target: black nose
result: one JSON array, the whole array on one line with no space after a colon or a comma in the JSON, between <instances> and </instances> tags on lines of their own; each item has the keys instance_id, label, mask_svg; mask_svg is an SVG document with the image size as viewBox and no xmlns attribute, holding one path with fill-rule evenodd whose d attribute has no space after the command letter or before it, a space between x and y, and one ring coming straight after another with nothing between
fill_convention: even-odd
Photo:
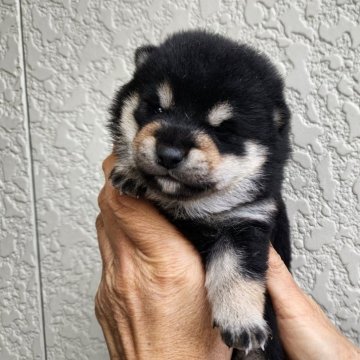
<instances>
[{"instance_id":1,"label":"black nose","mask_svg":"<svg viewBox=\"0 0 360 360\"><path fill-rule=\"evenodd\" d=\"M158 163L162 166L168 169L172 169L178 166L178 165L183 159L185 155L185 153L182 149L175 147L162 144L157 144L156 151L157 151Z\"/></svg>"}]
</instances>

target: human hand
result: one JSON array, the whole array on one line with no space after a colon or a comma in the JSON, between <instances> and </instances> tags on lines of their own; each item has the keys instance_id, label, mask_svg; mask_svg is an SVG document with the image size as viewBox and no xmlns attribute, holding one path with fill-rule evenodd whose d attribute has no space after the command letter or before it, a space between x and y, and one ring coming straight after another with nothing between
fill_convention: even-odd
<instances>
[{"instance_id":1,"label":"human hand","mask_svg":"<svg viewBox=\"0 0 360 360\"><path fill-rule=\"evenodd\" d=\"M335 327L325 315L321 309L312 298L304 293L297 285L280 257L273 248L270 248L269 267L267 275L267 287L273 302L282 343L288 355L291 360L350 360L360 359L360 350L335 329Z\"/></svg>"},{"instance_id":2,"label":"human hand","mask_svg":"<svg viewBox=\"0 0 360 360\"><path fill-rule=\"evenodd\" d=\"M223 344L218 330L212 327L210 310L204 285L204 271L199 254L181 234L147 202L122 195L113 187L108 179L115 162L113 154L104 161L103 166L106 182L98 198L101 211L96 222L100 250L103 263L102 277L95 300L95 311L105 337L111 359L230 359L231 351Z\"/></svg>"}]
</instances>

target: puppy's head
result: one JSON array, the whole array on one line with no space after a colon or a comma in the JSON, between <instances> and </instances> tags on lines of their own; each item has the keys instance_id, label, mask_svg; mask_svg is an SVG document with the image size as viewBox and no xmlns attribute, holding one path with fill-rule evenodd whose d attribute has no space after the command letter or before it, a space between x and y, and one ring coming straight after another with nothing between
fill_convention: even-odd
<instances>
[{"instance_id":1,"label":"puppy's head","mask_svg":"<svg viewBox=\"0 0 360 360\"><path fill-rule=\"evenodd\" d=\"M238 44L220 36L198 31L178 33L169 38L159 46L147 46L139 48L135 55L136 68L133 78L117 93L111 111L112 116L110 124L115 152L120 159L113 173L144 182L150 197L164 200L188 200L235 188L253 195L276 183L276 178L281 184L282 168L288 154L288 127L289 113L283 97L283 84L277 72L267 58L246 46Z\"/></svg>"}]
</instances>

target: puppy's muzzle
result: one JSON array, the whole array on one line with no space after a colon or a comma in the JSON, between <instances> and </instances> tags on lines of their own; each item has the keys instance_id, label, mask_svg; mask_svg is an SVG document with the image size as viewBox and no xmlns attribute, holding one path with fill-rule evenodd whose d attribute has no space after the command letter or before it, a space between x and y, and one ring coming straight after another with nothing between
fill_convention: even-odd
<instances>
[{"instance_id":1,"label":"puppy's muzzle","mask_svg":"<svg viewBox=\"0 0 360 360\"><path fill-rule=\"evenodd\" d=\"M186 154L185 150L178 147L166 145L165 144L157 143L156 148L157 163L161 166L167 169L174 169L179 166L186 156Z\"/></svg>"}]
</instances>

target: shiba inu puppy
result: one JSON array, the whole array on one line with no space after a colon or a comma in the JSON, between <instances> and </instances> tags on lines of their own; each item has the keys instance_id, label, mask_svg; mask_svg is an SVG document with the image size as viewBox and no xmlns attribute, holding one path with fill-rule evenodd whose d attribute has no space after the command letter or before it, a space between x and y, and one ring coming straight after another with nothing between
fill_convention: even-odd
<instances>
[{"instance_id":1,"label":"shiba inu puppy","mask_svg":"<svg viewBox=\"0 0 360 360\"><path fill-rule=\"evenodd\" d=\"M206 286L214 323L220 330L224 342L235 349L233 359L283 359L284 355L279 341L275 318L270 299L265 289L265 278L270 241L289 267L290 261L289 225L281 192L284 166L289 155L289 111L284 98L282 79L268 58L247 45L237 43L222 36L202 31L187 31L172 35L158 46L148 45L137 49L135 56L135 71L131 80L116 93L112 106L109 127L118 161L111 175L113 185L125 194L144 197L151 200L187 237L201 254L206 272Z\"/></svg>"}]
</instances>

